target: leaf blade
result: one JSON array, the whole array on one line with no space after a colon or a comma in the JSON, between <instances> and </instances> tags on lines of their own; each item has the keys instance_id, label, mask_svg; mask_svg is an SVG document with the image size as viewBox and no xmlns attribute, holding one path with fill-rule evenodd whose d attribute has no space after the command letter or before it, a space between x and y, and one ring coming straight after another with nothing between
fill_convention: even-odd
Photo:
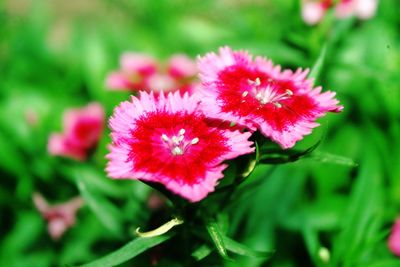
<instances>
[{"instance_id":1,"label":"leaf blade","mask_svg":"<svg viewBox=\"0 0 400 267\"><path fill-rule=\"evenodd\" d=\"M223 235L223 239L227 250L239 255L244 256L252 257L263 258L269 259L274 253L274 251L257 251L250 248L245 245L238 242L228 237L224 236Z\"/></svg>"},{"instance_id":2,"label":"leaf blade","mask_svg":"<svg viewBox=\"0 0 400 267\"><path fill-rule=\"evenodd\" d=\"M224 242L223 234L220 229L218 223L213 220L209 219L207 220L206 221L206 228L217 250L221 257L222 257L227 260L231 260L228 255L227 252Z\"/></svg>"},{"instance_id":3,"label":"leaf blade","mask_svg":"<svg viewBox=\"0 0 400 267\"><path fill-rule=\"evenodd\" d=\"M327 53L327 44L325 44L322 48L320 53L311 70L308 76L317 80L319 77L325 61Z\"/></svg>"},{"instance_id":4,"label":"leaf blade","mask_svg":"<svg viewBox=\"0 0 400 267\"><path fill-rule=\"evenodd\" d=\"M119 249L105 256L90 263L84 264L79 267L111 267L125 262L131 259L145 251L149 249L170 239L174 235L169 233L165 235L148 238L144 238L140 237L135 239L131 241L127 244Z\"/></svg>"}]
</instances>

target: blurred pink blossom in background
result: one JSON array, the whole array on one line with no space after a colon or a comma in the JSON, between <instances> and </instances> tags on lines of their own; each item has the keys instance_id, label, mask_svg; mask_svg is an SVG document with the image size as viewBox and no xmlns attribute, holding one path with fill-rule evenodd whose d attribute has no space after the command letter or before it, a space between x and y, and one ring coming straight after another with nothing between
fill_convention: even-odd
<instances>
[{"instance_id":1,"label":"blurred pink blossom in background","mask_svg":"<svg viewBox=\"0 0 400 267\"><path fill-rule=\"evenodd\" d=\"M83 200L79 197L75 197L64 203L56 205L51 206L42 195L38 193L34 193L33 198L34 205L41 214L44 219L47 220L48 226L48 231L53 240L58 240L65 232L67 230L75 224L76 220L76 214L79 209L84 205Z\"/></svg>"},{"instance_id":2,"label":"blurred pink blossom in background","mask_svg":"<svg viewBox=\"0 0 400 267\"><path fill-rule=\"evenodd\" d=\"M400 218L397 218L392 228L391 234L390 235L388 239L388 246L390 250L394 255L399 256L400 256Z\"/></svg>"},{"instance_id":3,"label":"blurred pink blossom in background","mask_svg":"<svg viewBox=\"0 0 400 267\"><path fill-rule=\"evenodd\" d=\"M85 108L69 109L64 112L63 123L63 133L54 133L50 135L48 143L48 150L50 154L68 157L78 160L85 160L89 151L96 146L97 143L101 136L104 127L105 115L103 107L98 103L89 103Z\"/></svg>"},{"instance_id":4,"label":"blurred pink blossom in background","mask_svg":"<svg viewBox=\"0 0 400 267\"><path fill-rule=\"evenodd\" d=\"M195 62L183 54L176 54L170 57L166 65L164 65L149 55L131 52L123 53L120 59L120 70L111 72L106 79L106 86L113 90L123 90L136 91L143 90L148 92L152 91L156 94L160 92L169 92L179 90L182 92L193 92L197 85L194 79L197 72Z\"/></svg>"},{"instance_id":5,"label":"blurred pink blossom in background","mask_svg":"<svg viewBox=\"0 0 400 267\"><path fill-rule=\"evenodd\" d=\"M334 8L335 10L335 14L337 18L345 18L351 16L355 16L361 19L369 19L375 15L378 3L378 0L341 0L337 2L330 0L302 0L302 4L301 13L303 19L306 23L310 25L314 25L320 22L323 18L325 14L329 9Z\"/></svg>"}]
</instances>

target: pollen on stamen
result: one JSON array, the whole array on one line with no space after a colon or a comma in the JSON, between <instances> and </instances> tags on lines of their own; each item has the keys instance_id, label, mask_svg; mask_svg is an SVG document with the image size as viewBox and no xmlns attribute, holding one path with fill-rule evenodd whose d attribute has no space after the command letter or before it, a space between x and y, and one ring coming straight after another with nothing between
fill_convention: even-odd
<instances>
[{"instance_id":1,"label":"pollen on stamen","mask_svg":"<svg viewBox=\"0 0 400 267\"><path fill-rule=\"evenodd\" d=\"M162 134L162 136L161 137L163 141L168 142L169 140L170 139L166 136L168 135Z\"/></svg>"},{"instance_id":2,"label":"pollen on stamen","mask_svg":"<svg viewBox=\"0 0 400 267\"><path fill-rule=\"evenodd\" d=\"M283 107L281 106L283 105L278 102L277 102L272 103L276 106L275 107L279 108Z\"/></svg>"},{"instance_id":3,"label":"pollen on stamen","mask_svg":"<svg viewBox=\"0 0 400 267\"><path fill-rule=\"evenodd\" d=\"M175 155L182 155L183 154L183 150L179 147L174 147L172 150L172 154Z\"/></svg>"},{"instance_id":4,"label":"pollen on stamen","mask_svg":"<svg viewBox=\"0 0 400 267\"><path fill-rule=\"evenodd\" d=\"M191 144L194 145L198 143L199 142L199 138L195 137L197 138L193 138L191 141Z\"/></svg>"},{"instance_id":5,"label":"pollen on stamen","mask_svg":"<svg viewBox=\"0 0 400 267\"><path fill-rule=\"evenodd\" d=\"M248 95L248 91L244 91L246 92L243 92L242 97L246 97Z\"/></svg>"},{"instance_id":6,"label":"pollen on stamen","mask_svg":"<svg viewBox=\"0 0 400 267\"><path fill-rule=\"evenodd\" d=\"M292 96L293 94L293 93L290 89L286 89L285 91L288 96Z\"/></svg>"},{"instance_id":7,"label":"pollen on stamen","mask_svg":"<svg viewBox=\"0 0 400 267\"><path fill-rule=\"evenodd\" d=\"M184 135L185 133L185 128L184 130L183 128L179 130L179 135Z\"/></svg>"},{"instance_id":8,"label":"pollen on stamen","mask_svg":"<svg viewBox=\"0 0 400 267\"><path fill-rule=\"evenodd\" d=\"M181 141L177 138L179 137L173 136L172 139L173 143L177 144L177 146L180 142Z\"/></svg>"},{"instance_id":9,"label":"pollen on stamen","mask_svg":"<svg viewBox=\"0 0 400 267\"><path fill-rule=\"evenodd\" d=\"M254 81L250 79L247 80L249 85L252 85L257 86L261 85L261 83L260 78L257 77Z\"/></svg>"}]
</instances>

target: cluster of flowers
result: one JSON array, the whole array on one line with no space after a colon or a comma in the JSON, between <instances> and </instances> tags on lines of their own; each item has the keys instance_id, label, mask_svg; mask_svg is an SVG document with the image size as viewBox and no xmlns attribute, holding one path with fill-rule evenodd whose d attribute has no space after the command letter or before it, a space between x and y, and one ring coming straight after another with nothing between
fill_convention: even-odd
<instances>
[{"instance_id":1,"label":"cluster of flowers","mask_svg":"<svg viewBox=\"0 0 400 267\"><path fill-rule=\"evenodd\" d=\"M336 1L332 0L302 0L302 9L301 13L303 19L307 24L312 25L319 23L323 18L327 11L334 8L335 14L337 18L343 18L351 16L355 16L361 19L368 19L374 16L377 8L378 0L340 0Z\"/></svg>"},{"instance_id":2,"label":"cluster of flowers","mask_svg":"<svg viewBox=\"0 0 400 267\"><path fill-rule=\"evenodd\" d=\"M122 56L121 61L122 71L110 73L107 79L107 85L114 89L118 88L135 92L144 89L138 98L133 96L131 101L123 102L116 109L110 120L113 141L108 156L109 162L107 168L110 177L117 178L139 179L161 183L173 192L193 202L201 200L214 190L218 182L223 176L222 171L228 166L223 162L254 151L253 143L248 140L252 133L257 130L277 143L283 148L290 148L318 125L315 120L330 111L337 112L342 110L332 92L321 93L321 87L313 88L313 81L306 78L309 70L283 70L265 58L257 57L253 60L251 55L243 51L232 51L228 46L220 49L219 54L211 53L199 58L197 64L182 55L174 56L170 59L166 72L158 67L155 60L149 56L130 53ZM103 109L99 103L92 103L80 109L69 109L64 114L64 133L50 135L48 149L51 154L64 156L79 160L84 160L97 143L102 134L105 117ZM51 237L56 240L60 238L68 228L74 225L77 210L84 204L80 196L63 203L51 205L37 192L33 197L35 206L48 222L48 230ZM388 241L389 249L396 255L400 255L399 243L400 237L400 221L397 220ZM194 77L199 69L202 84L198 85ZM151 80L168 81L167 85L154 83ZM158 201L152 201L148 204L159 206ZM229 122L235 122L237 126L232 126Z\"/></svg>"},{"instance_id":3,"label":"cluster of flowers","mask_svg":"<svg viewBox=\"0 0 400 267\"><path fill-rule=\"evenodd\" d=\"M309 134L319 124L314 121L328 112L338 112L342 110L332 92L321 92L321 87L313 88L313 81L307 78L308 70L299 69L294 72L274 65L271 61L261 57L252 58L246 51L233 51L227 47L219 49L219 54L211 53L198 58L197 65L202 86L192 93L177 91L166 94L141 91L139 97L132 96L131 101L125 101L116 108L110 120L112 142L108 156L109 162L106 169L110 177L117 178L137 179L161 183L169 190L192 202L200 201L215 189L218 182L223 176L222 171L228 166L223 162L255 151L254 144L249 139L253 132L259 131L285 149L291 147L305 135Z\"/></svg>"}]
</instances>

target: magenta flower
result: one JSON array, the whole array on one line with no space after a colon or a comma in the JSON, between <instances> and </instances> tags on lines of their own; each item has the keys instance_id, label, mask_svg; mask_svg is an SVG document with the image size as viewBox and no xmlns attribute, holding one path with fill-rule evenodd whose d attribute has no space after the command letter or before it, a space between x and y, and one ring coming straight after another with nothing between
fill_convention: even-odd
<instances>
[{"instance_id":1,"label":"magenta flower","mask_svg":"<svg viewBox=\"0 0 400 267\"><path fill-rule=\"evenodd\" d=\"M393 226L391 233L388 239L388 247L391 252L395 255L400 257L400 218L397 218Z\"/></svg>"},{"instance_id":2,"label":"magenta flower","mask_svg":"<svg viewBox=\"0 0 400 267\"><path fill-rule=\"evenodd\" d=\"M33 196L33 200L36 208L41 214L43 218L47 220L48 224L48 231L53 240L58 240L65 232L67 230L75 224L77 211L82 207L83 201L80 197L76 197L64 203L52 206L48 204L48 203L41 194L35 193Z\"/></svg>"},{"instance_id":3,"label":"magenta flower","mask_svg":"<svg viewBox=\"0 0 400 267\"><path fill-rule=\"evenodd\" d=\"M351 16L355 16L361 19L368 19L374 16L376 12L378 1L376 0L340 0L336 3L332 0L303 0L301 13L303 19L307 24L312 25L319 23L323 18L325 14L329 9L334 8L335 10L335 14L337 18L343 18Z\"/></svg>"},{"instance_id":4,"label":"magenta flower","mask_svg":"<svg viewBox=\"0 0 400 267\"><path fill-rule=\"evenodd\" d=\"M164 66L151 57L143 54L135 53L126 53L121 56L120 64L121 70L110 73L106 80L106 86L115 90L122 90L137 91L144 90L149 92L152 91L155 93L164 92L169 92L179 90L182 92L193 92L197 86L194 81L194 77L197 73L197 69L195 63L185 55L181 54L173 55L169 60L168 64Z\"/></svg>"},{"instance_id":5,"label":"magenta flower","mask_svg":"<svg viewBox=\"0 0 400 267\"><path fill-rule=\"evenodd\" d=\"M173 192L193 202L201 200L216 187L217 181L223 177L222 171L228 166L223 161L234 158L240 155L253 152L252 142L248 141L250 133L231 129L229 126L207 119L205 111L200 109L198 95L189 96L186 92L183 96L179 92L171 93L166 96L162 93L157 97L152 93L141 92L140 98L132 97L131 102L123 102L115 110L110 120L111 133L113 143L110 147L110 152L107 156L109 161L106 169L110 177L119 178L138 179L160 183Z\"/></svg>"},{"instance_id":6,"label":"magenta flower","mask_svg":"<svg viewBox=\"0 0 400 267\"><path fill-rule=\"evenodd\" d=\"M269 137L284 148L290 148L305 135L310 134L313 128L320 125L314 121L328 112L338 112L342 110L342 106L337 106L338 102L334 97L336 93L328 92L321 93L321 87L313 88L312 80L306 79L309 70L298 69L295 73L287 69L282 71L280 66L274 66L271 61L258 56L254 61L248 53L243 51L232 51L228 46L220 49L220 54L210 53L198 60L198 64L200 72L200 77L203 83L203 91L202 104L207 111L209 116L235 122L245 126L252 130L259 129L265 136Z\"/></svg>"},{"instance_id":7,"label":"magenta flower","mask_svg":"<svg viewBox=\"0 0 400 267\"><path fill-rule=\"evenodd\" d=\"M51 134L48 144L48 150L50 154L68 157L78 160L84 160L91 149L95 147L100 137L103 130L105 116L103 108L99 103L92 103L81 109L70 109L65 112L63 121L64 127L64 132L60 134L56 133Z\"/></svg>"}]
</instances>

